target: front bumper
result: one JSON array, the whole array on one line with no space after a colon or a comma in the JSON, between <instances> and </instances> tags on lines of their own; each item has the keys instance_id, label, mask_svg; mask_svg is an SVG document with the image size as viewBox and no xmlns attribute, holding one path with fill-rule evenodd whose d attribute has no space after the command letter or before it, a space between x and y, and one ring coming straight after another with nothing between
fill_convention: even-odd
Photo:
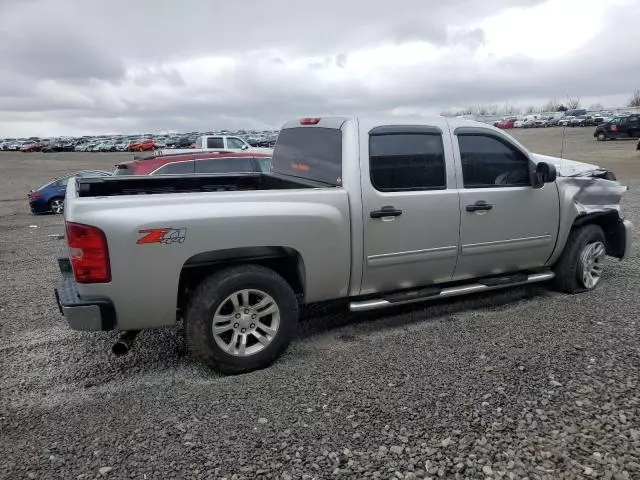
<instances>
[{"instance_id":1,"label":"front bumper","mask_svg":"<svg viewBox=\"0 0 640 480\"><path fill-rule=\"evenodd\" d=\"M74 330L89 331L104 331L113 330L116 325L116 316L115 309L111 301L107 299L93 299L89 300L81 298L77 291L70 264L69 259L65 258L59 258L58 261L61 274L61 278L55 291L56 300L61 313L65 318L70 328Z\"/></svg>"}]
</instances>

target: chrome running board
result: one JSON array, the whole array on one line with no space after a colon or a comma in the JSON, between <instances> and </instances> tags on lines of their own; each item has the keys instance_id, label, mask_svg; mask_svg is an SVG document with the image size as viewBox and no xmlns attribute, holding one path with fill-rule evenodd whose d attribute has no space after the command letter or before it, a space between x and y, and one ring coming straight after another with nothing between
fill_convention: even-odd
<instances>
[{"instance_id":1,"label":"chrome running board","mask_svg":"<svg viewBox=\"0 0 640 480\"><path fill-rule=\"evenodd\" d=\"M408 292L405 294L396 294L392 296L393 300L382 298L351 302L349 305L350 310L354 312L359 312L379 309L442 298L458 296L522 285L547 281L553 279L556 275L552 272L545 272L526 275L518 274L512 282L491 282L489 278L486 284L480 283L476 283L451 287L429 292L426 296L416 296L414 292Z\"/></svg>"}]
</instances>

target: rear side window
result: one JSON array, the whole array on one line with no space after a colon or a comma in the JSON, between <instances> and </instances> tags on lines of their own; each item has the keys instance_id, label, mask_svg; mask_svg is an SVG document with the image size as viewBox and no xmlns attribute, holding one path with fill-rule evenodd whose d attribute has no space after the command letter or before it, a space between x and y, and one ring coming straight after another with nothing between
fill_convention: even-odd
<instances>
[{"instance_id":1,"label":"rear side window","mask_svg":"<svg viewBox=\"0 0 640 480\"><path fill-rule=\"evenodd\" d=\"M317 127L297 127L299 128L284 129L279 134L274 151L272 162L274 172L308 179L336 186L342 184L342 130Z\"/></svg>"},{"instance_id":2,"label":"rear side window","mask_svg":"<svg viewBox=\"0 0 640 480\"><path fill-rule=\"evenodd\" d=\"M371 135L369 143L370 167L370 177L373 187L380 191L403 191L437 189L446 189L446 172L444 150L441 134L413 133L393 133L380 135Z\"/></svg>"},{"instance_id":3,"label":"rear side window","mask_svg":"<svg viewBox=\"0 0 640 480\"><path fill-rule=\"evenodd\" d=\"M190 174L194 173L194 161L184 161L182 162L177 162L165 165L151 174L153 175L179 174Z\"/></svg>"},{"instance_id":4,"label":"rear side window","mask_svg":"<svg viewBox=\"0 0 640 480\"><path fill-rule=\"evenodd\" d=\"M217 158L215 159L196 160L195 165L195 173L203 174L204 173L241 173L254 172L255 170L254 164L252 158Z\"/></svg>"},{"instance_id":5,"label":"rear side window","mask_svg":"<svg viewBox=\"0 0 640 480\"><path fill-rule=\"evenodd\" d=\"M272 170L271 159L272 158L264 157L257 157L255 160L257 161L261 172L269 172Z\"/></svg>"},{"instance_id":6,"label":"rear side window","mask_svg":"<svg viewBox=\"0 0 640 480\"><path fill-rule=\"evenodd\" d=\"M530 177L529 160L525 154L505 140L500 139L493 136L481 135L459 135L458 139L461 158L464 187L469 188L496 187L526 186L531 184Z\"/></svg>"},{"instance_id":7,"label":"rear side window","mask_svg":"<svg viewBox=\"0 0 640 480\"><path fill-rule=\"evenodd\" d=\"M224 145L223 138L215 137L211 137L207 138L207 148L222 149L224 148Z\"/></svg>"}]
</instances>

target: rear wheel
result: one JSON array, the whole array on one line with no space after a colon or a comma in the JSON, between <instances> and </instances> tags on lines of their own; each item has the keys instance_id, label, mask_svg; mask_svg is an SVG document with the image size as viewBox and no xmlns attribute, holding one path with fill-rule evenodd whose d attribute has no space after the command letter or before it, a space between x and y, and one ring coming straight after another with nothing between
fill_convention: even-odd
<instances>
[{"instance_id":1,"label":"rear wheel","mask_svg":"<svg viewBox=\"0 0 640 480\"><path fill-rule=\"evenodd\" d=\"M52 213L56 214L60 214L64 213L64 199L62 198L54 198L49 202L49 206Z\"/></svg>"},{"instance_id":2,"label":"rear wheel","mask_svg":"<svg viewBox=\"0 0 640 480\"><path fill-rule=\"evenodd\" d=\"M192 354L215 370L229 374L238 374L267 367L275 361L286 349L295 333L298 317L298 306L296 297L290 285L279 275L273 271L259 266L246 265L223 270L208 277L197 287L188 305L185 317L185 334Z\"/></svg>"},{"instance_id":3,"label":"rear wheel","mask_svg":"<svg viewBox=\"0 0 640 480\"><path fill-rule=\"evenodd\" d=\"M566 293L578 293L594 289L601 281L603 270L603 262L606 255L605 237L603 231L598 225L590 224L573 230L557 263L553 268L556 275L554 282L556 290Z\"/></svg>"}]
</instances>

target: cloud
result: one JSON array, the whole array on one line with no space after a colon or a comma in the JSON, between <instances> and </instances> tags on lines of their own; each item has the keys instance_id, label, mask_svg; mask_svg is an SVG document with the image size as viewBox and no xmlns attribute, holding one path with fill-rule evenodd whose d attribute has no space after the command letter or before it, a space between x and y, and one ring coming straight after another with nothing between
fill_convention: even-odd
<instances>
[{"instance_id":1,"label":"cloud","mask_svg":"<svg viewBox=\"0 0 640 480\"><path fill-rule=\"evenodd\" d=\"M0 27L0 135L47 135L253 127L276 127L288 118L306 114L415 112L429 115L453 106L541 101L570 95L593 99L626 98L635 87L640 61L637 0L613 0L611 9L594 0L584 0L584 10L572 11L565 0L483 0L451 0L443 2L369 0L367 7L337 0L310 3L284 0L229 2L193 0L182 5L166 0L111 1L35 0L24 2L1 0L1 17L13 19ZM581 22L593 27L577 36L583 44L572 44L559 53L567 22ZM532 28L528 25L514 27L513 20L523 18L548 20L549 26ZM611 55L625 44L625 55ZM517 29L517 38L508 32Z\"/></svg>"}]
</instances>

